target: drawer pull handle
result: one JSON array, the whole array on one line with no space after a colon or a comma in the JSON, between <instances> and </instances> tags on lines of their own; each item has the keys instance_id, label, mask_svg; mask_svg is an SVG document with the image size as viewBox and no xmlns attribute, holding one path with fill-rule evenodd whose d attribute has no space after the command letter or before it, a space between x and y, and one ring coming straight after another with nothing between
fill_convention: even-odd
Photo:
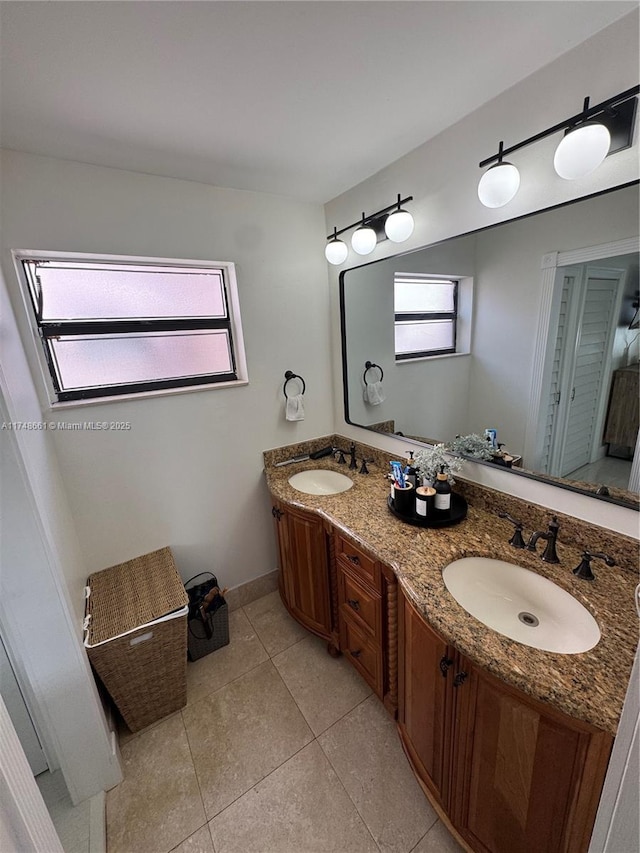
<instances>
[{"instance_id":1,"label":"drawer pull handle","mask_svg":"<svg viewBox=\"0 0 640 853\"><path fill-rule=\"evenodd\" d=\"M358 649L359 650L350 650L350 655L351 653L352 657L357 658L362 654L362 650Z\"/></svg>"},{"instance_id":2,"label":"drawer pull handle","mask_svg":"<svg viewBox=\"0 0 640 853\"><path fill-rule=\"evenodd\" d=\"M453 664L453 660L446 657L446 655L441 658L439 665L440 670L443 677L446 678L449 667Z\"/></svg>"},{"instance_id":3,"label":"drawer pull handle","mask_svg":"<svg viewBox=\"0 0 640 853\"><path fill-rule=\"evenodd\" d=\"M347 555L347 559L352 563L356 565L360 565L360 561L358 557L359 556L351 555Z\"/></svg>"},{"instance_id":4,"label":"drawer pull handle","mask_svg":"<svg viewBox=\"0 0 640 853\"><path fill-rule=\"evenodd\" d=\"M360 607L359 600L349 599L347 602L350 607L355 611L359 611Z\"/></svg>"},{"instance_id":5,"label":"drawer pull handle","mask_svg":"<svg viewBox=\"0 0 640 853\"><path fill-rule=\"evenodd\" d=\"M466 672L462 671L456 675L454 679L453 686L456 688L463 684L466 679L467 679L468 675Z\"/></svg>"}]
</instances>

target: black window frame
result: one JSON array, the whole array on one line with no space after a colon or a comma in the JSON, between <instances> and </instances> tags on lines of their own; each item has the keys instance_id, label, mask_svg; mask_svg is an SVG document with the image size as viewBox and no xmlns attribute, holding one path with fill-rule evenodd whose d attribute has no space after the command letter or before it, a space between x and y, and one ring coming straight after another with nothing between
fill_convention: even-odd
<instances>
[{"instance_id":1,"label":"black window frame","mask_svg":"<svg viewBox=\"0 0 640 853\"><path fill-rule=\"evenodd\" d=\"M223 384L239 380L227 268L228 264L202 263L189 264L165 259L147 259L99 256L63 256L56 253L25 252L17 258L25 279L39 338L57 402L69 402L122 396L164 390ZM50 321L42 320L41 289L37 277L37 268L47 263L63 264L67 263L90 262L102 267L127 264L140 267L171 267L180 272L211 270L221 274L226 317L144 319L134 320L105 319ZM221 329L227 332L232 370L224 373L199 374L191 376L133 382L68 390L62 389L56 365L54 351L48 340L85 334L96 335L115 335L156 332L214 330Z\"/></svg>"},{"instance_id":2,"label":"black window frame","mask_svg":"<svg viewBox=\"0 0 640 853\"><path fill-rule=\"evenodd\" d=\"M425 274L415 274L415 280L429 279L435 282L440 281L447 284L453 284L453 310L444 312L429 311L406 313L394 312L394 331L399 322L404 322L445 319L452 320L453 336L453 346L443 349L415 351L408 353L396 353L394 343L394 354L396 362L410 361L412 360L453 354L457 352L458 295L460 280L454 277ZM397 273L403 278L410 278L413 274L409 273ZM396 283L394 275L394 291Z\"/></svg>"}]
</instances>

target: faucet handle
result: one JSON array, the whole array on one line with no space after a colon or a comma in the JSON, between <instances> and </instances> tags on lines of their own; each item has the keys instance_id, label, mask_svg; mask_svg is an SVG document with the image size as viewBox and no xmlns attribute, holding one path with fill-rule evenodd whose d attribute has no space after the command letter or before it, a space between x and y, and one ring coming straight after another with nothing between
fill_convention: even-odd
<instances>
[{"instance_id":1,"label":"faucet handle","mask_svg":"<svg viewBox=\"0 0 640 853\"><path fill-rule=\"evenodd\" d=\"M366 474L370 473L367 467L367 463L371 463L375 461L372 459L367 459L363 457L361 467L359 471L360 474Z\"/></svg>"},{"instance_id":2,"label":"faucet handle","mask_svg":"<svg viewBox=\"0 0 640 853\"><path fill-rule=\"evenodd\" d=\"M515 528L514 534L509 541L509 544L518 549L524 549L526 546L522 535L523 523L515 519L507 513L499 511L498 516L507 520L513 524Z\"/></svg>"},{"instance_id":3,"label":"faucet handle","mask_svg":"<svg viewBox=\"0 0 640 853\"><path fill-rule=\"evenodd\" d=\"M584 550L580 564L572 571L576 576L582 579L591 581L595 579L595 577L591 569L591 560L595 558L601 559L609 566L615 566L616 564L615 560L609 556L603 553L592 553Z\"/></svg>"}]
</instances>

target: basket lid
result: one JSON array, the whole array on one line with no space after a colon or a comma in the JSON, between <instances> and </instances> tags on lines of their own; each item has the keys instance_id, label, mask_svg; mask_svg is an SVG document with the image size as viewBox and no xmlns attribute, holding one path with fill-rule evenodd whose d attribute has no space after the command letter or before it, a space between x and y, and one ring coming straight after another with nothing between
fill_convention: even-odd
<instances>
[{"instance_id":1,"label":"basket lid","mask_svg":"<svg viewBox=\"0 0 640 853\"><path fill-rule=\"evenodd\" d=\"M86 603L87 644L95 645L147 624L183 607L188 603L188 597L176 568L170 548L166 547L92 574L86 583L91 590Z\"/></svg>"}]
</instances>

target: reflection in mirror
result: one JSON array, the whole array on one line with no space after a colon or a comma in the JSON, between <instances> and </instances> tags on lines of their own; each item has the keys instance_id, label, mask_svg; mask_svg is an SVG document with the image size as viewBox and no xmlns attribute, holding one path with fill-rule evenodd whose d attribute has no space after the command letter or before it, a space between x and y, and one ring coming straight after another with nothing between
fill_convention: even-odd
<instances>
[{"instance_id":1,"label":"reflection in mirror","mask_svg":"<svg viewBox=\"0 0 640 853\"><path fill-rule=\"evenodd\" d=\"M625 187L445 241L429 247L344 271L341 276L341 298L345 415L347 422L423 443L452 442L456 436L496 429L498 440L516 461L511 470L591 494L638 508L638 374L640 329L633 327L639 287L638 252L638 184ZM433 326L444 318L412 304L409 315L394 298L394 280L456 282L455 353L425 355L424 341L443 337ZM364 372L367 360L380 366L385 376L373 395L366 383L379 378L378 371ZM603 254L602 246L624 242L622 251ZM407 339L419 341L407 357ZM543 268L553 268L547 288ZM571 262L557 266L558 256ZM404 323L410 334L397 332Z\"/></svg>"}]
</instances>

